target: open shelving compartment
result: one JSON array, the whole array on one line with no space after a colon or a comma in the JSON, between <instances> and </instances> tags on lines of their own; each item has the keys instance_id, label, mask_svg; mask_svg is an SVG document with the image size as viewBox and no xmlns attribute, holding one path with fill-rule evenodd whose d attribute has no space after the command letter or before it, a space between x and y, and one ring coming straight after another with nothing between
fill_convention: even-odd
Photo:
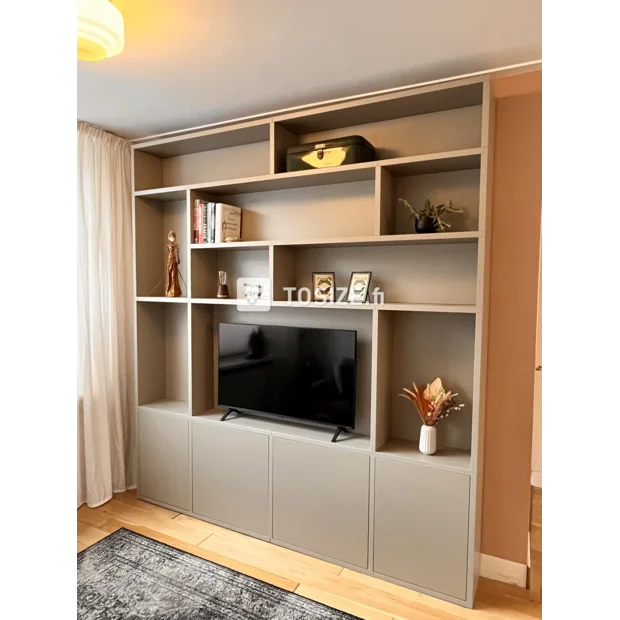
<instances>
[{"instance_id":1,"label":"open shelving compartment","mask_svg":"<svg viewBox=\"0 0 620 620\"><path fill-rule=\"evenodd\" d=\"M363 168L358 175L313 174L303 174L293 177L284 189L279 189L280 182L271 183L272 178L249 182L220 184L192 191L193 197L242 207L242 237L244 242L266 242L282 240L335 237L352 237L374 235L375 191L374 168ZM307 181L300 184L299 179Z\"/></svg>"},{"instance_id":2,"label":"open shelving compartment","mask_svg":"<svg viewBox=\"0 0 620 620\"><path fill-rule=\"evenodd\" d=\"M335 272L336 287L348 289L351 272L372 272L370 288L370 303L382 304L381 298L372 296L376 286L383 294L383 303L390 305L457 305L474 306L476 302L476 274L478 245L476 238L468 239L468 243L436 244L429 236L428 243L412 244L382 244L367 246L350 245L330 246L273 246L273 298L276 303L307 301L307 293L300 298L299 293L300 288L312 289L312 272ZM290 292L284 289L292 287L296 290ZM369 308L364 304L356 308Z\"/></svg>"},{"instance_id":3,"label":"open shelving compartment","mask_svg":"<svg viewBox=\"0 0 620 620\"><path fill-rule=\"evenodd\" d=\"M472 409L474 384L476 313L449 313L399 312L379 310L375 320L376 407L375 448L379 454L440 469L470 474L470 456L472 441ZM406 386L409 390L414 380L418 386L424 386L440 376L444 387L458 393L458 402L465 405L464 409L441 420L437 426L438 451L432 457L421 454L418 447L421 421L414 404L399 395Z\"/></svg>"},{"instance_id":4,"label":"open shelving compartment","mask_svg":"<svg viewBox=\"0 0 620 620\"><path fill-rule=\"evenodd\" d=\"M380 204L379 235L400 235L414 232L414 225L407 207L398 201L403 198L414 208L421 209L428 198L435 206L451 200L454 206L463 209L463 213L455 213L445 216L450 226L445 232L456 233L475 232L479 230L481 150L476 148L463 151L440 154L435 158L387 164L378 171L377 191Z\"/></svg>"},{"instance_id":5,"label":"open shelving compartment","mask_svg":"<svg viewBox=\"0 0 620 620\"><path fill-rule=\"evenodd\" d=\"M168 301L179 298L164 298L167 257L168 232L172 230L176 233L180 262L179 268L181 275L179 279L183 298L187 298L188 263L187 200L185 191L159 194L152 197L135 197L134 217L136 292L137 298L157 298Z\"/></svg>"},{"instance_id":6,"label":"open shelving compartment","mask_svg":"<svg viewBox=\"0 0 620 620\"><path fill-rule=\"evenodd\" d=\"M266 120L213 128L183 136L176 136L160 140L150 140L139 143L134 149L135 191L165 188L237 178L262 175L270 173L270 122Z\"/></svg>"},{"instance_id":7,"label":"open shelving compartment","mask_svg":"<svg viewBox=\"0 0 620 620\"><path fill-rule=\"evenodd\" d=\"M268 312L241 312L230 306L192 304L192 414L207 422L268 432L278 436L293 438L355 450L370 451L371 404L372 314L336 310L316 313L312 308L299 308L275 307ZM219 322L225 322L258 326L262 325L295 326L357 330L356 428L353 433L342 434L336 444L330 443L334 432L333 428L309 425L293 420L285 420L247 415L228 417L225 422L219 422L224 410L218 408L217 363Z\"/></svg>"},{"instance_id":8,"label":"open shelving compartment","mask_svg":"<svg viewBox=\"0 0 620 620\"><path fill-rule=\"evenodd\" d=\"M481 129L483 89L481 83L465 84L449 90L438 90L431 87L424 92L408 93L395 93L389 96L375 97L321 107L301 113L293 113L276 117L274 121L273 144L275 173L283 173L286 169L286 147L293 145L311 143L320 143L326 140L351 135L361 135L375 147L376 160L386 160L452 150L476 148L481 146Z\"/></svg>"},{"instance_id":9,"label":"open shelving compartment","mask_svg":"<svg viewBox=\"0 0 620 620\"><path fill-rule=\"evenodd\" d=\"M167 303L138 301L136 311L137 350L138 368L138 405L172 413L189 414L188 345L188 303Z\"/></svg>"}]
</instances>

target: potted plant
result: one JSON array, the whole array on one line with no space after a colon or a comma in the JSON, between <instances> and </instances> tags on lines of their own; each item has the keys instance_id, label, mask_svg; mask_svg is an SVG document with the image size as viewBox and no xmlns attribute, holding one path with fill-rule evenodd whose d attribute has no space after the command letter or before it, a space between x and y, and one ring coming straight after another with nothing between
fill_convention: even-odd
<instances>
[{"instance_id":1,"label":"potted plant","mask_svg":"<svg viewBox=\"0 0 620 620\"><path fill-rule=\"evenodd\" d=\"M451 226L444 218L445 214L452 213L463 213L463 208L453 206L452 201L439 205L435 206L427 199L423 209L417 209L411 206L407 200L400 198L399 201L403 203L410 212L410 218L415 220L415 229L417 233L430 233L440 231L444 231Z\"/></svg>"},{"instance_id":2,"label":"potted plant","mask_svg":"<svg viewBox=\"0 0 620 620\"><path fill-rule=\"evenodd\" d=\"M413 383L413 391L403 388L404 393L398 394L414 403L423 424L421 430L419 444L420 453L431 455L436 452L436 423L441 419L448 416L450 412L462 409L465 404L457 404L455 398L458 394L450 391L446 392L439 377L437 378L423 390Z\"/></svg>"}]
</instances>

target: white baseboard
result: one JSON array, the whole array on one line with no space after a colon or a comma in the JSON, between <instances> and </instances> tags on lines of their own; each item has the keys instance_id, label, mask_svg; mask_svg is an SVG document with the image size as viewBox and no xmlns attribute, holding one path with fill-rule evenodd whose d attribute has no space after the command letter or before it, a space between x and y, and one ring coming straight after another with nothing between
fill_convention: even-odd
<instances>
[{"instance_id":1,"label":"white baseboard","mask_svg":"<svg viewBox=\"0 0 620 620\"><path fill-rule=\"evenodd\" d=\"M532 471L531 474L531 486L537 487L542 489L542 472Z\"/></svg>"},{"instance_id":2,"label":"white baseboard","mask_svg":"<svg viewBox=\"0 0 620 620\"><path fill-rule=\"evenodd\" d=\"M483 577L515 585L519 587L525 588L527 581L527 565L518 563L501 558L489 555L481 554L480 575Z\"/></svg>"}]
</instances>

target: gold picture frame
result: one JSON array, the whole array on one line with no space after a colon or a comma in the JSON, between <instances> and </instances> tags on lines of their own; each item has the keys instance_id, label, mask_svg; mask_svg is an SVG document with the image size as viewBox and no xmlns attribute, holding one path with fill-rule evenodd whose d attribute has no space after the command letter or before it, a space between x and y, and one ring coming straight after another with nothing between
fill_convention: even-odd
<instances>
[{"instance_id":1,"label":"gold picture frame","mask_svg":"<svg viewBox=\"0 0 620 620\"><path fill-rule=\"evenodd\" d=\"M372 272L352 272L350 280L349 287L347 294L347 303L364 303L368 301L371 277L372 277Z\"/></svg>"},{"instance_id":2,"label":"gold picture frame","mask_svg":"<svg viewBox=\"0 0 620 620\"><path fill-rule=\"evenodd\" d=\"M313 272L312 277L312 301L334 301L335 285L335 272Z\"/></svg>"}]
</instances>

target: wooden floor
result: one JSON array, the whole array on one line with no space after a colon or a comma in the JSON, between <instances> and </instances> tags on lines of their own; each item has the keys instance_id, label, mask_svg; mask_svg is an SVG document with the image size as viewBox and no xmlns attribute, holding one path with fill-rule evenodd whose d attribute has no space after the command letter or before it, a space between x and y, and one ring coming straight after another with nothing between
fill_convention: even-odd
<instances>
[{"instance_id":1,"label":"wooden floor","mask_svg":"<svg viewBox=\"0 0 620 620\"><path fill-rule=\"evenodd\" d=\"M330 606L369 620L412 619L416 620L501 619L516 619L541 618L541 606L529 600L526 590L488 580L481 579L474 611L444 602L345 568L298 553L138 500L134 491L115 495L114 499L94 510L82 505L77 512L77 552L81 551L119 528L124 527L204 558Z\"/></svg>"}]
</instances>

